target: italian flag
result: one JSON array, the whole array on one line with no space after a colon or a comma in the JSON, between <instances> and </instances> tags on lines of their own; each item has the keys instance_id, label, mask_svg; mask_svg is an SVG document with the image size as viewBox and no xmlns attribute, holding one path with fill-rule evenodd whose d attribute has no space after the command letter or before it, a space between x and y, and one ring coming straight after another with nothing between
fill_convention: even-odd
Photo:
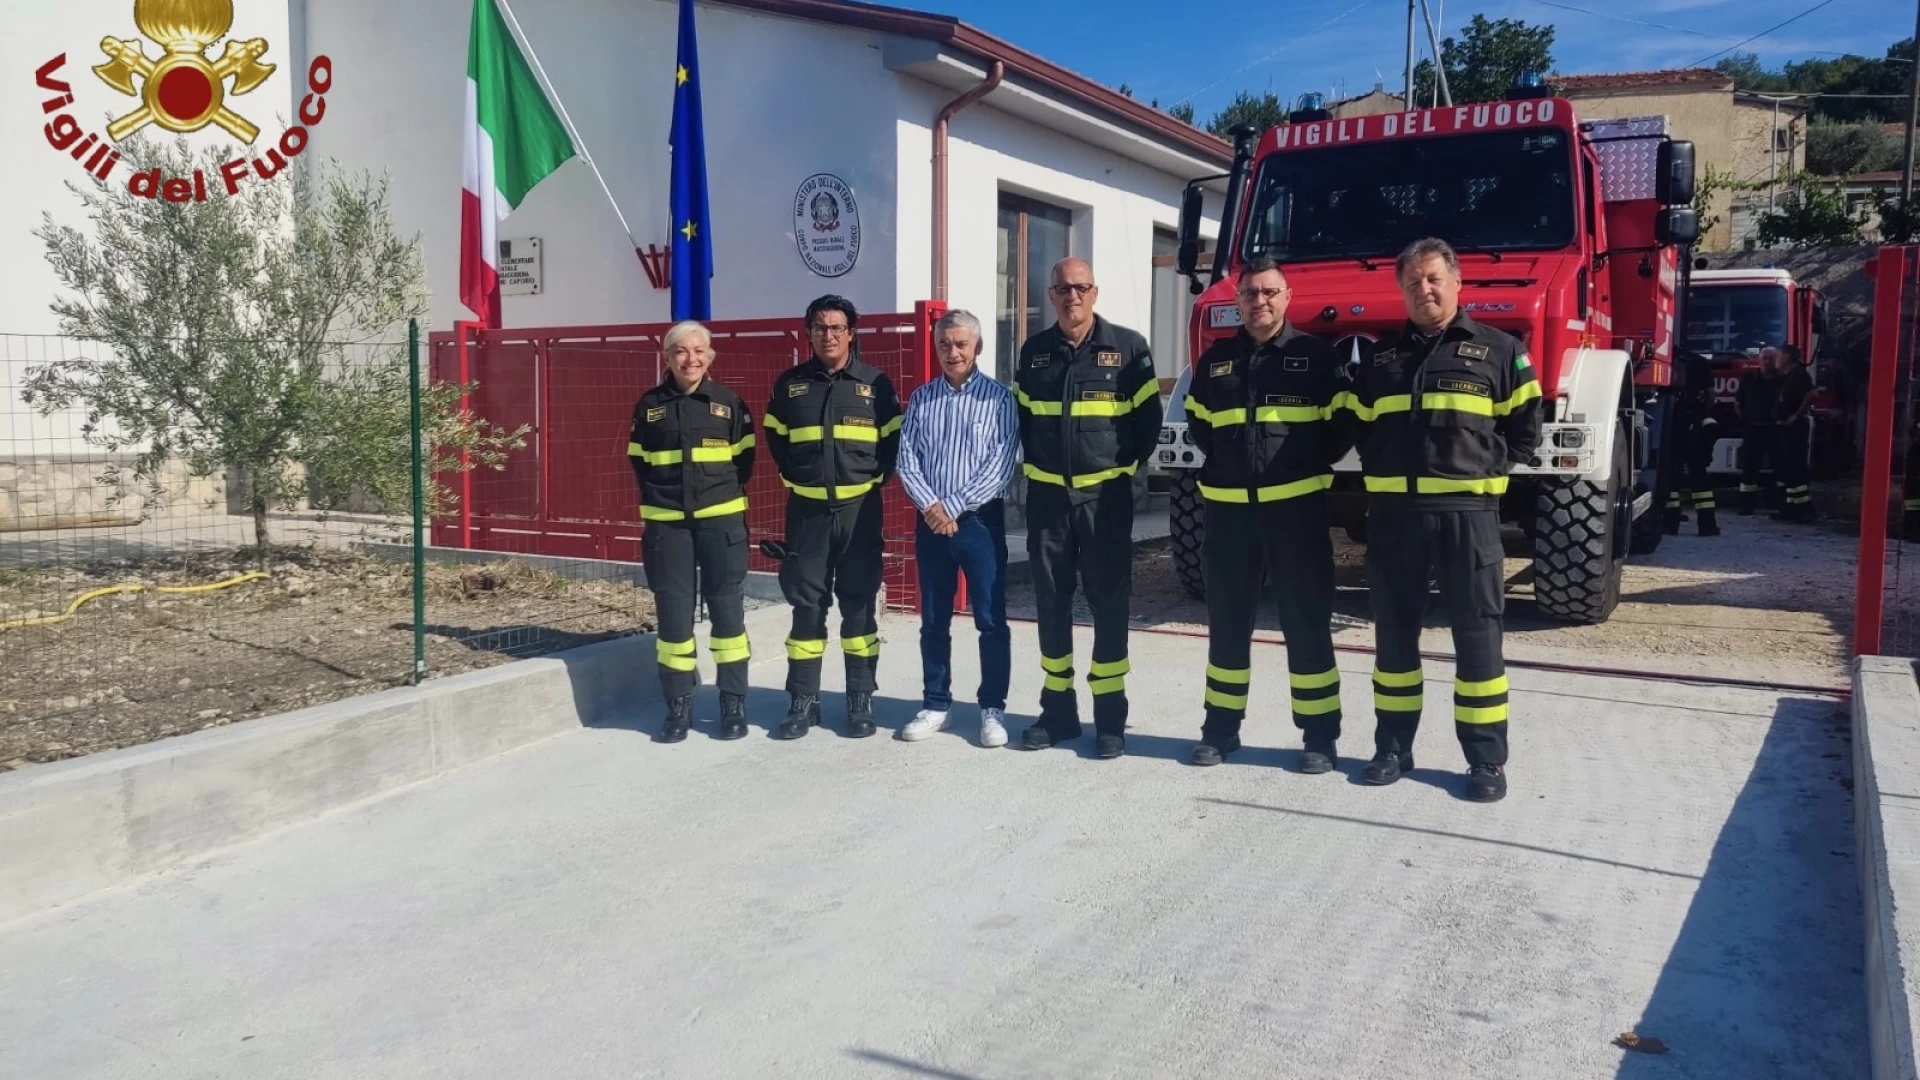
<instances>
[{"instance_id":1,"label":"italian flag","mask_svg":"<svg viewBox=\"0 0 1920 1080\"><path fill-rule=\"evenodd\" d=\"M465 128L461 222L460 298L484 327L501 326L498 263L498 223L520 204L530 190L575 153L574 143L521 52L494 0L476 0L471 23L465 101Z\"/></svg>"}]
</instances>

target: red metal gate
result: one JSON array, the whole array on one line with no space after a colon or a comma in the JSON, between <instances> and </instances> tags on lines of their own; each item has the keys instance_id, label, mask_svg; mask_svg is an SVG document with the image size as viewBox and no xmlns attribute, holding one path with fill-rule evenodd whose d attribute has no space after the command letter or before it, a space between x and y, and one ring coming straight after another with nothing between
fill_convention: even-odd
<instances>
[{"instance_id":1,"label":"red metal gate","mask_svg":"<svg viewBox=\"0 0 1920 1080\"><path fill-rule=\"evenodd\" d=\"M502 470L478 470L442 479L460 494L457 512L432 522L431 542L439 546L569 557L640 561L637 495L626 451L634 402L661 379L660 345L670 323L484 330L470 324L429 335L431 379L474 385L465 402L478 416L509 429L528 424L527 447L511 454ZM711 376L741 395L758 418L763 414L775 377L809 355L805 331L798 318L708 322L717 355ZM912 312L861 316L857 332L862 359L888 374L903 402L933 371L932 327L945 305L923 301ZM916 511L896 483L883 487L884 582L889 610L917 610L918 599L912 552ZM757 458L746 517L752 543L784 535L785 494L770 456L762 449ZM754 548L752 570L777 569Z\"/></svg>"},{"instance_id":2,"label":"red metal gate","mask_svg":"<svg viewBox=\"0 0 1920 1080\"><path fill-rule=\"evenodd\" d=\"M1904 543L1896 543L1891 561L1888 557L1889 532L1897 542L1920 539L1906 534L1904 512L1889 521L1889 511L1920 497L1910 470L1902 469L1899 502L1894 500L1894 452L1913 438L1920 411L1920 287L1920 246L1884 247L1866 267L1875 287L1863 468L1853 651L1855 655L1889 653L1912 656L1920 647L1912 584L1902 589ZM1892 582L1888 581L1888 561L1893 563Z\"/></svg>"}]
</instances>

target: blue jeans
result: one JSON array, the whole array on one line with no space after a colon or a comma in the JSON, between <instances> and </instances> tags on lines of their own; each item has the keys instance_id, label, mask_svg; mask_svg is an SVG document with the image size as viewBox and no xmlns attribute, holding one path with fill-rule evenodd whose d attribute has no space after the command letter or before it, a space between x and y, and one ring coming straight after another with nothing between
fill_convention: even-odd
<instances>
[{"instance_id":1,"label":"blue jeans","mask_svg":"<svg viewBox=\"0 0 1920 1080\"><path fill-rule=\"evenodd\" d=\"M924 707L943 711L951 708L951 626L960 572L965 572L979 643L982 676L977 703L983 708L1005 708L1011 668L1010 634L1005 611L1005 578L1007 562L1003 501L995 500L958 518L958 531L950 537L936 535L921 519L916 528L916 552L923 609L921 635Z\"/></svg>"}]
</instances>

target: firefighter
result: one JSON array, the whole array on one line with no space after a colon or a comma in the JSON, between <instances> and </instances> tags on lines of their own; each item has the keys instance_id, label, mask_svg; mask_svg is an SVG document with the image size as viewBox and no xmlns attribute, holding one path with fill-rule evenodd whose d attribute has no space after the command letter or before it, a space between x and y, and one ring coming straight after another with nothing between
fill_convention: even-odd
<instances>
[{"instance_id":1,"label":"firefighter","mask_svg":"<svg viewBox=\"0 0 1920 1080\"><path fill-rule=\"evenodd\" d=\"M1674 425L1674 446L1672 456L1673 484L1667 496L1664 527L1667 535L1678 535L1684 516L1683 507L1690 501L1695 514L1698 534L1705 537L1718 535L1716 497L1709 471L1714 449L1719 436L1719 424L1713 414L1712 362L1702 354L1690 354L1685 363L1683 388Z\"/></svg>"},{"instance_id":2,"label":"firefighter","mask_svg":"<svg viewBox=\"0 0 1920 1080\"><path fill-rule=\"evenodd\" d=\"M1333 770L1341 723L1340 688L1330 628L1335 587L1327 492L1333 480L1331 465L1349 449L1352 414L1345 408L1349 383L1345 366L1327 343L1285 321L1291 294L1279 262L1259 257L1241 266L1236 297L1243 328L1233 337L1213 344L1195 364L1185 405L1192 440L1206 455L1198 481L1205 517L1209 660L1201 740L1192 750L1193 765L1215 766L1236 750L1251 691L1250 646L1263 569L1276 591L1288 662L1292 719L1305 736L1301 772L1315 775Z\"/></svg>"},{"instance_id":3,"label":"firefighter","mask_svg":"<svg viewBox=\"0 0 1920 1080\"><path fill-rule=\"evenodd\" d=\"M717 668L721 700L720 739L737 739L746 735L745 702L749 645L744 623L743 586L747 572L746 491L754 466L755 440L752 418L740 397L708 376L714 354L707 329L692 320L670 328L661 349L666 378L635 405L628 452L639 488L643 564L657 607L656 660L669 711L657 739L664 743L681 742L689 732L696 665L694 631L696 572L712 619L709 647Z\"/></svg>"},{"instance_id":4,"label":"firefighter","mask_svg":"<svg viewBox=\"0 0 1920 1080\"><path fill-rule=\"evenodd\" d=\"M1090 265L1072 257L1052 267L1048 293L1058 322L1028 339L1021 348L1014 383L1024 464L1027 528L1044 678L1039 719L1023 732L1021 747L1037 751L1080 736L1082 730L1074 684L1072 601L1077 576L1094 617L1094 641L1087 675L1100 758L1118 758L1125 750L1128 610L1131 580L1132 478L1157 441L1162 411L1150 349L1142 335L1093 314L1098 292Z\"/></svg>"},{"instance_id":5,"label":"firefighter","mask_svg":"<svg viewBox=\"0 0 1920 1080\"><path fill-rule=\"evenodd\" d=\"M902 417L896 392L888 377L859 358L853 336L858 316L855 307L843 297L827 295L813 301L805 316L813 356L777 377L764 420L768 449L789 492L779 583L794 612L787 642L789 710L777 733L781 739L798 739L820 722L819 685L826 644L828 605L837 599L841 615L840 640L845 662L848 736L865 738L875 733L872 706L879 647L876 607L882 567L882 506L879 488L894 469Z\"/></svg>"},{"instance_id":6,"label":"firefighter","mask_svg":"<svg viewBox=\"0 0 1920 1080\"><path fill-rule=\"evenodd\" d=\"M1771 465L1776 474L1780 464L1774 460L1778 448L1777 413L1780 386L1779 351L1771 346L1760 349L1759 368L1742 376L1736 389L1735 408L1743 428L1738 514L1750 516L1758 505L1772 500L1763 498L1762 478L1764 469Z\"/></svg>"},{"instance_id":7,"label":"firefighter","mask_svg":"<svg viewBox=\"0 0 1920 1080\"><path fill-rule=\"evenodd\" d=\"M1791 343L1780 346L1778 364L1781 373L1775 414L1777 419L1774 465L1783 490L1784 506L1773 515L1773 520L1800 523L1813 522L1816 517L1810 490L1811 413L1814 386L1798 346Z\"/></svg>"},{"instance_id":8,"label":"firefighter","mask_svg":"<svg viewBox=\"0 0 1920 1080\"><path fill-rule=\"evenodd\" d=\"M1365 347L1355 375L1350 407L1365 427L1358 437L1369 500L1366 569L1376 627L1374 684L1376 753L1362 774L1366 784L1389 785L1413 767L1413 747L1424 695L1419 636L1431 577L1437 578L1452 630L1456 657L1453 693L1455 730L1468 763L1468 798L1489 803L1506 795L1508 685L1502 653L1503 569L1498 507L1513 464L1530 462L1541 437L1541 392L1524 346L1514 337L1476 321L1459 309L1460 269L1455 251L1441 239L1413 241L1397 258L1395 269L1410 319L1397 338Z\"/></svg>"}]
</instances>

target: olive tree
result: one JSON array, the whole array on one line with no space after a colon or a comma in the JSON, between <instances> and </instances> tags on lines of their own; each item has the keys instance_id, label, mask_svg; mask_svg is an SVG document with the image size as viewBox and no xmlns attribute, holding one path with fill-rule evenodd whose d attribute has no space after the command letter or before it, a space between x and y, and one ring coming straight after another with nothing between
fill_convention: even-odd
<instances>
[{"instance_id":1,"label":"olive tree","mask_svg":"<svg viewBox=\"0 0 1920 1080\"><path fill-rule=\"evenodd\" d=\"M64 290L51 306L65 335L99 347L98 353L33 367L22 396L42 412L83 409L85 440L111 452L131 452L135 477L154 500L165 500L162 467L177 459L198 477L224 471L253 518L255 544L268 547L268 510L290 508L309 495L323 509L354 496L392 510L406 507L411 475L407 324L428 308L417 238L401 240L390 217L386 182L326 164L288 171L272 182L248 181L231 197L215 189L205 201L175 202L136 195L126 185L68 184L84 207L89 228L56 224L49 214L36 234ZM509 432L457 408L461 386L435 385L423 397L432 469L500 468L507 453L524 445L525 427ZM159 169L162 177L219 176L219 164L236 156L227 146L194 152L187 142L134 139L123 150L133 173ZM431 502L444 511L453 494L436 483Z\"/></svg>"}]
</instances>

